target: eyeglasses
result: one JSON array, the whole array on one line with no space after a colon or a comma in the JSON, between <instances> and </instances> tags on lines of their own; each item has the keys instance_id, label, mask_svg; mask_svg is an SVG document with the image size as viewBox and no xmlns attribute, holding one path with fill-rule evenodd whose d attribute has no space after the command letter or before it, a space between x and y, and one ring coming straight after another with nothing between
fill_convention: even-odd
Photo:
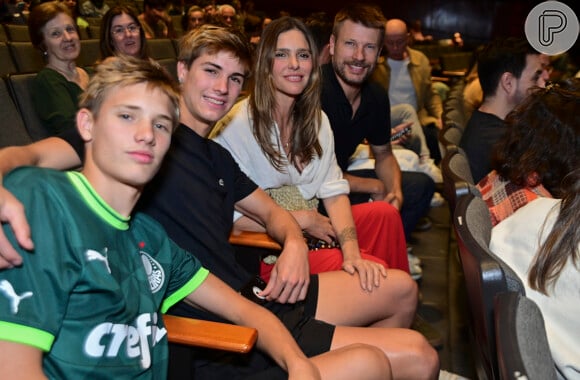
<instances>
[{"instance_id":1,"label":"eyeglasses","mask_svg":"<svg viewBox=\"0 0 580 380\"><path fill-rule=\"evenodd\" d=\"M123 35L127 31L131 34L135 34L139 32L141 27L135 24L131 24L127 26L117 26L113 27L111 31L114 36L118 36Z\"/></svg>"}]
</instances>

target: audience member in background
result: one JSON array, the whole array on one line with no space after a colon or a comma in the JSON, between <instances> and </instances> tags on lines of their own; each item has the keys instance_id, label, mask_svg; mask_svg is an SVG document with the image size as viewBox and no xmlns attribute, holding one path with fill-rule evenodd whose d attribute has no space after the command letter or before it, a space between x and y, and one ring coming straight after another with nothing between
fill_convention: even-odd
<instances>
[{"instance_id":1,"label":"audience member in background","mask_svg":"<svg viewBox=\"0 0 580 380\"><path fill-rule=\"evenodd\" d=\"M363 290L372 291L386 276L385 266L409 272L404 235L397 210L386 203L365 203L351 207L348 198L348 182L344 180L334 154L332 132L327 118L322 112L319 98L321 81L315 42L304 24L296 19L287 17L274 20L265 30L258 48L253 91L249 97L236 105L216 126L215 140L230 152L242 170L263 189L270 192L280 205L290 211L304 232L327 243L337 242L340 248L311 249L309 259L311 274L341 269L351 274L358 273ZM248 216L237 215L236 229L265 232L264 227ZM268 278L274 265L262 263L261 277ZM322 201L330 217L325 217L318 212L318 200ZM289 192L289 187L295 188L295 200ZM413 286L412 281L400 283ZM284 196L275 196L282 191Z\"/></svg>"},{"instance_id":2,"label":"audience member in background","mask_svg":"<svg viewBox=\"0 0 580 380\"><path fill-rule=\"evenodd\" d=\"M17 2L13 0L0 0L0 23L8 23L13 24L26 25L26 21L31 7L30 2Z\"/></svg>"},{"instance_id":3,"label":"audience member in background","mask_svg":"<svg viewBox=\"0 0 580 380\"><path fill-rule=\"evenodd\" d=\"M183 16L185 13L185 1L183 0L169 0L168 3L167 11L170 16Z\"/></svg>"},{"instance_id":4,"label":"audience member in background","mask_svg":"<svg viewBox=\"0 0 580 380\"><path fill-rule=\"evenodd\" d=\"M21 267L0 271L0 366L4 378L16 379L65 378L69 379L94 378L166 378L168 364L167 335L160 313L182 299L237 323L255 327L258 331L257 347L265 351L286 377L292 379L391 379L388 358L375 347L360 345L347 346L308 360L279 319L256 304L243 297L207 271L196 258L173 243L158 223L141 213L131 213L146 184L157 172L168 149L179 118L179 91L170 77L152 62L125 57L110 59L101 65L83 97L77 118L79 131L86 143L86 158L81 172L72 171L65 173L35 168L24 168L7 175L6 186L24 202L38 246L34 253L21 251L24 262ZM46 224L45 211L56 219Z\"/></svg>"},{"instance_id":5,"label":"audience member in background","mask_svg":"<svg viewBox=\"0 0 580 380\"><path fill-rule=\"evenodd\" d=\"M89 17L100 18L104 16L109 9L108 4L103 0L88 0L83 2L81 6L80 12L82 16Z\"/></svg>"},{"instance_id":6,"label":"audience member in background","mask_svg":"<svg viewBox=\"0 0 580 380\"><path fill-rule=\"evenodd\" d=\"M29 33L32 44L42 52L47 64L36 76L32 82L30 87L34 107L41 121L50 134L55 135L65 130L75 128L75 116L78 109L78 99L88 83L89 77L86 71L76 66L76 60L80 53L80 43L77 26L72 18L68 9L63 3L54 1L37 5L32 10L28 20Z\"/></svg>"},{"instance_id":7,"label":"audience member in background","mask_svg":"<svg viewBox=\"0 0 580 380\"><path fill-rule=\"evenodd\" d=\"M400 211L406 238L408 239L420 219L428 210L434 191L434 183L426 174L413 172L401 172L391 147L390 106L387 92L379 85L369 80L380 53L384 36L385 19L380 11L372 7L354 4L345 8L336 15L330 43L331 64L322 65L323 80L322 99L323 111L327 114L333 129L337 161L350 185L350 199L353 204L366 203L371 199L375 201L381 200L391 204ZM364 139L369 143L375 160L374 170L348 171L349 160L358 146ZM420 275L420 267L414 265L410 268Z\"/></svg>"},{"instance_id":8,"label":"audience member in background","mask_svg":"<svg viewBox=\"0 0 580 380\"><path fill-rule=\"evenodd\" d=\"M412 45L414 43L422 44L423 43L433 42L433 36L429 35L424 35L422 29L422 24L421 20L417 19L416 20L412 22L409 29L411 41Z\"/></svg>"},{"instance_id":9,"label":"audience member in background","mask_svg":"<svg viewBox=\"0 0 580 380\"><path fill-rule=\"evenodd\" d=\"M202 8L196 5L192 5L185 13L182 18L182 28L185 33L191 30L198 28L206 22L205 14Z\"/></svg>"},{"instance_id":10,"label":"audience member in background","mask_svg":"<svg viewBox=\"0 0 580 380\"><path fill-rule=\"evenodd\" d=\"M442 115L443 111L441 98L436 91L431 80L431 67L428 59L422 52L408 47L409 35L405 22L398 19L391 19L386 24L384 47L386 51L386 58L378 64L372 79L388 91L391 106L402 104L410 104L417 112L423 131L427 148L422 148L422 152L428 150L431 158L438 164L441 159L438 143L438 132L442 127ZM420 134L416 130L414 134ZM427 158L422 156L423 161Z\"/></svg>"},{"instance_id":11,"label":"audience member in background","mask_svg":"<svg viewBox=\"0 0 580 380\"><path fill-rule=\"evenodd\" d=\"M223 5L219 5L217 12L217 16L225 26L237 26L237 24L236 11L234 7L228 4L221 4Z\"/></svg>"},{"instance_id":12,"label":"audience member in background","mask_svg":"<svg viewBox=\"0 0 580 380\"><path fill-rule=\"evenodd\" d=\"M206 20L214 17L217 11L216 5L214 0L202 0L204 1L200 1L200 5L204 11L204 12L206 16Z\"/></svg>"},{"instance_id":13,"label":"audience member in background","mask_svg":"<svg viewBox=\"0 0 580 380\"><path fill-rule=\"evenodd\" d=\"M479 53L477 67L479 80L483 93L483 102L479 108L472 113L459 144L466 152L474 180L477 183L492 170L491 163L492 147L505 132L504 120L507 114L524 99L531 87L535 86L544 87L549 75L543 63L546 57L534 50L526 40L515 38L509 38L492 41Z\"/></svg>"},{"instance_id":14,"label":"audience member in background","mask_svg":"<svg viewBox=\"0 0 580 380\"><path fill-rule=\"evenodd\" d=\"M318 63L320 66L331 62L331 59L329 51L329 43L332 32L333 25L327 14L324 12L316 12L310 14L307 18L305 22L309 29L313 37L319 54Z\"/></svg>"},{"instance_id":15,"label":"audience member in background","mask_svg":"<svg viewBox=\"0 0 580 380\"><path fill-rule=\"evenodd\" d=\"M561 191L560 187L564 176L580 166L580 116L577 111L580 107L580 79L572 79L559 85L551 85L545 89L536 89L506 117L505 124L506 132L496 143L492 160L493 171L481 180L477 186L490 209L493 225L500 223L519 208L539 197L560 197Z\"/></svg>"},{"instance_id":16,"label":"audience member in background","mask_svg":"<svg viewBox=\"0 0 580 380\"><path fill-rule=\"evenodd\" d=\"M132 8L124 5L116 5L107 12L102 20L100 31L100 41L101 59L117 55L126 55L144 59L148 57L145 34L140 25L137 15Z\"/></svg>"},{"instance_id":17,"label":"audience member in background","mask_svg":"<svg viewBox=\"0 0 580 380\"><path fill-rule=\"evenodd\" d=\"M580 230L578 222L580 218L580 169L577 167L563 179L561 186L561 199L539 198L527 204L492 230L490 249L515 271L524 284L527 297L535 301L542 313L552 356L558 372L558 378L571 380L580 378L580 331L577 318L580 313L580 303L578 299L580 292Z\"/></svg>"},{"instance_id":18,"label":"audience member in background","mask_svg":"<svg viewBox=\"0 0 580 380\"><path fill-rule=\"evenodd\" d=\"M358 278L343 271L327 272L308 277L307 247L297 222L242 173L229 153L215 142L205 139L214 123L230 109L238 97L251 64L251 52L242 39L223 28L202 27L186 35L181 41L178 71L181 83L180 120L182 124L176 131L162 168L144 193L138 208L160 222L173 240L183 248L195 253L204 266L237 291L248 286L251 294L256 278L236 262L234 249L227 241L232 228L234 208L252 214L266 225L270 235L279 241L283 249L276 265L276 274L260 294L267 299L259 301L264 307L278 315L291 331L302 349L310 356L355 343L366 343L380 348L390 360L393 378L434 378L438 368L438 355L419 333L398 327L410 325L415 312L417 295L416 287L406 297L410 302L388 299L382 292L397 278L384 279L383 286L369 293L362 290ZM272 363L255 349L248 355L231 354L171 344L170 378L183 379L195 372L196 379L239 377L253 375L260 369L272 367ZM78 134L46 139L24 147L13 147L0 150L0 166L3 171L22 165L56 166L61 169L80 165L83 147ZM33 248L21 206L13 196L0 187L0 217L9 220L19 243L29 249ZM212 320L223 320L210 312L181 303L170 311L180 315ZM11 252L2 232L0 239L2 256L17 264L17 255Z\"/></svg>"},{"instance_id":19,"label":"audience member in background","mask_svg":"<svg viewBox=\"0 0 580 380\"><path fill-rule=\"evenodd\" d=\"M89 27L89 23L81 16L80 11L79 3L75 0L61 0L68 8L79 29L81 28L85 29Z\"/></svg>"},{"instance_id":20,"label":"audience member in background","mask_svg":"<svg viewBox=\"0 0 580 380\"><path fill-rule=\"evenodd\" d=\"M138 17L139 21L147 39L156 38L175 38L176 36L171 16L168 14L167 9L168 4L167 0L144 0L143 4L144 10Z\"/></svg>"},{"instance_id":21,"label":"audience member in background","mask_svg":"<svg viewBox=\"0 0 580 380\"><path fill-rule=\"evenodd\" d=\"M483 93L479 79L477 69L477 61L468 71L465 78L465 86L463 92L463 98L464 112L467 119L468 120L476 109L480 107L483 101Z\"/></svg>"}]
</instances>

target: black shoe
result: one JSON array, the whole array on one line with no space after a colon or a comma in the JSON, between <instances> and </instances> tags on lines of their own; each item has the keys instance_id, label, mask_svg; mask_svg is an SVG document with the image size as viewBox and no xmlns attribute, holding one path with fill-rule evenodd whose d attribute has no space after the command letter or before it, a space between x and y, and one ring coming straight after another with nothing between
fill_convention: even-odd
<instances>
[{"instance_id":1,"label":"black shoe","mask_svg":"<svg viewBox=\"0 0 580 380\"><path fill-rule=\"evenodd\" d=\"M415 230L418 231L426 231L430 229L432 227L432 223L428 217L422 217L418 222L415 227Z\"/></svg>"},{"instance_id":2,"label":"black shoe","mask_svg":"<svg viewBox=\"0 0 580 380\"><path fill-rule=\"evenodd\" d=\"M416 314L413 322L410 328L419 332L427 339L431 346L438 350L443 349L443 340L441 335L439 331L432 325L420 316L421 315Z\"/></svg>"}]
</instances>

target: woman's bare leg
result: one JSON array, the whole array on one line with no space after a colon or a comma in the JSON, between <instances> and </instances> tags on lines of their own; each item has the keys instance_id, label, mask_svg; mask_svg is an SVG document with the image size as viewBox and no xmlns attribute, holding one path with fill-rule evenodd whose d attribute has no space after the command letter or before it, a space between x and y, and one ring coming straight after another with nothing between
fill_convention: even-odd
<instances>
[{"instance_id":1,"label":"woman's bare leg","mask_svg":"<svg viewBox=\"0 0 580 380\"><path fill-rule=\"evenodd\" d=\"M337 326L331 344L331 351L355 343L360 343L372 345L382 350L389 360L394 379L427 379L431 380L437 378L439 371L439 359L436 351L420 333L409 329L395 328L351 327L343 327Z\"/></svg>"},{"instance_id":2,"label":"woman's bare leg","mask_svg":"<svg viewBox=\"0 0 580 380\"><path fill-rule=\"evenodd\" d=\"M319 291L316 318L337 326L332 340L331 349L336 349L355 343L369 344L382 350L389 360L394 379L436 379L439 369L439 362L437 353L420 333L408 329L414 317L417 304L417 286L407 273L397 270L389 270L387 277L380 285L371 292L364 292L359 285L359 280L356 275L352 276L345 272L328 272L319 274Z\"/></svg>"},{"instance_id":3,"label":"woman's bare leg","mask_svg":"<svg viewBox=\"0 0 580 380\"><path fill-rule=\"evenodd\" d=\"M364 292L360 286L358 275L351 275L343 271L319 273L319 291L316 318L335 325L344 326L404 327L410 327L414 317L418 301L418 290L416 282L405 272L398 270L388 270L387 279L382 279L379 287L370 292Z\"/></svg>"},{"instance_id":4,"label":"woman's bare leg","mask_svg":"<svg viewBox=\"0 0 580 380\"><path fill-rule=\"evenodd\" d=\"M388 380L393 379L389 360L381 350L373 346L358 344L354 344L343 347L312 358L311 359L318 368L321 374L323 380L382 380Z\"/></svg>"}]
</instances>

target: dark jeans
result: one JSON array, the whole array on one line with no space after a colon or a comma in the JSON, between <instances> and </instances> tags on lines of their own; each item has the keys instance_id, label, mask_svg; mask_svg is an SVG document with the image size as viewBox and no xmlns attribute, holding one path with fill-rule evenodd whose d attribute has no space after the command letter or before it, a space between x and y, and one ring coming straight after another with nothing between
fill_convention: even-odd
<instances>
[{"instance_id":1,"label":"dark jeans","mask_svg":"<svg viewBox=\"0 0 580 380\"><path fill-rule=\"evenodd\" d=\"M430 202L433 196L435 189L434 181L426 174L418 172L410 172L402 171L402 189L404 200L403 206L400 212L406 240L408 240L420 218L428 213L430 206ZM368 202L369 198L369 194L357 193L351 193L349 197L352 204L356 204ZM370 169L350 171L347 173L357 176L367 178L377 178L375 171Z\"/></svg>"}]
</instances>

